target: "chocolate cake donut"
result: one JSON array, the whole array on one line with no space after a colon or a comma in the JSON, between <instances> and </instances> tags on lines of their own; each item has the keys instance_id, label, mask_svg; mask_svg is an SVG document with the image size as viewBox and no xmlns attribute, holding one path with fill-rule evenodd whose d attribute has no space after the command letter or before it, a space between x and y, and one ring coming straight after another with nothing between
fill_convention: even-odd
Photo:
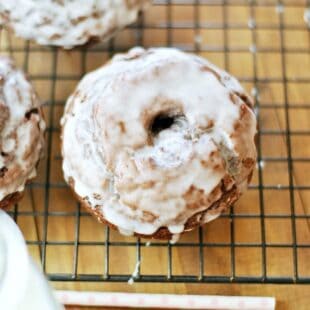
<instances>
[{"instance_id":1,"label":"chocolate cake donut","mask_svg":"<svg viewBox=\"0 0 310 310\"><path fill-rule=\"evenodd\" d=\"M169 48L148 49L134 48L126 54L116 55L111 62L84 77L67 102L62 122L62 141L63 169L65 178L83 205L102 222L108 223L124 234L163 239L170 239L175 234L190 230L217 217L235 202L247 187L256 161L256 149L254 139L256 132L256 120L253 110L253 103L235 78L200 57Z\"/></svg>"},{"instance_id":2,"label":"chocolate cake donut","mask_svg":"<svg viewBox=\"0 0 310 310\"><path fill-rule=\"evenodd\" d=\"M32 0L0 0L0 24L3 24L14 30L17 36L27 39L33 40L42 45L53 45L68 48L84 44L93 39L105 39L109 37L117 30L135 21L139 11L151 1L147 0L46 0L36 1Z\"/></svg>"},{"instance_id":3,"label":"chocolate cake donut","mask_svg":"<svg viewBox=\"0 0 310 310\"><path fill-rule=\"evenodd\" d=\"M17 69L11 59L6 57L1 56L0 59L0 208L7 208L12 204L17 202L21 197L26 183L36 175L36 166L40 158L43 149L45 124L41 112L40 103L32 86L21 70Z\"/></svg>"}]
</instances>

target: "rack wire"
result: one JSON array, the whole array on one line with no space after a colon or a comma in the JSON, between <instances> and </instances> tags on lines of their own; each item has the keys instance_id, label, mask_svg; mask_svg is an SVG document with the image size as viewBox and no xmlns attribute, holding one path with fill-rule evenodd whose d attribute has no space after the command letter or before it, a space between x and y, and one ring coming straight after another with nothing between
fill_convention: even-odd
<instances>
[{"instance_id":1,"label":"rack wire","mask_svg":"<svg viewBox=\"0 0 310 310\"><path fill-rule=\"evenodd\" d=\"M137 261L138 272L134 280L140 282L279 283L310 283L310 240L309 230L310 184L309 180L310 166L310 128L299 124L299 120L310 120L310 64L309 60L310 44L309 29L302 16L310 6L310 1L296 0L263 0L259 1L227 0L155 0L152 8L139 18L138 22L120 33L109 42L86 47L81 47L69 52L60 49L42 47L16 38L3 30L1 40L1 52L10 54L28 73L43 101L48 126L46 138L46 157L41 163L37 180L28 186L24 200L12 210L11 214L24 232L31 253L41 264L51 281L124 282L129 281ZM71 195L61 176L61 160L59 146L59 121L66 98L83 75L103 63L115 53L125 51L134 45L147 46L172 46L210 58L215 63L236 75L255 99L259 125L258 142L258 164L250 189L231 211L215 221L182 237L177 244L122 237L108 228L96 223L80 206ZM156 253L161 266L149 266L149 257ZM90 252L95 254L90 258Z\"/></svg>"}]
</instances>

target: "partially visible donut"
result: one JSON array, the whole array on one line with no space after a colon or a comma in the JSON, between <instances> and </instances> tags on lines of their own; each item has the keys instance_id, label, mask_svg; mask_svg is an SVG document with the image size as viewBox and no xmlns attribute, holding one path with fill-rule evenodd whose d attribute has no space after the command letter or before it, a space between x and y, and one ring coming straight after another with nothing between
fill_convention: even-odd
<instances>
[{"instance_id":1,"label":"partially visible donut","mask_svg":"<svg viewBox=\"0 0 310 310\"><path fill-rule=\"evenodd\" d=\"M67 102L62 122L62 141L63 169L65 178L85 207L101 221L108 223L124 234L166 239L214 219L235 202L248 185L256 160L256 149L254 139L256 132L256 119L254 114L252 101L244 91L236 79L200 57L169 48L148 49L136 48L125 54L115 56L112 61L101 68L85 76Z\"/></svg>"},{"instance_id":2,"label":"partially visible donut","mask_svg":"<svg viewBox=\"0 0 310 310\"><path fill-rule=\"evenodd\" d=\"M21 197L26 183L36 175L36 166L40 158L43 149L45 124L43 119L39 100L32 86L25 76L23 72L15 67L12 59L1 56L0 59L0 208L6 209L12 204L17 202Z\"/></svg>"},{"instance_id":3,"label":"partially visible donut","mask_svg":"<svg viewBox=\"0 0 310 310\"><path fill-rule=\"evenodd\" d=\"M139 11L145 7L151 0L42 0L38 1L34 0L0 0L0 24L3 24L14 30L17 36L27 39L33 40L42 45L53 45L68 48L84 44L93 39L105 39L111 36L117 30L135 21Z\"/></svg>"}]
</instances>

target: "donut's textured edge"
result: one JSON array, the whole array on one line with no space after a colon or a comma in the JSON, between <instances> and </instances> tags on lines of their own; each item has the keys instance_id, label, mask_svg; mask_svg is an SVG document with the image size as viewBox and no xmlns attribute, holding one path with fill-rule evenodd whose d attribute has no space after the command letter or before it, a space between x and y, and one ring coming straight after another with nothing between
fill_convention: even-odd
<instances>
[{"instance_id":1,"label":"donut's textured edge","mask_svg":"<svg viewBox=\"0 0 310 310\"><path fill-rule=\"evenodd\" d=\"M181 234L191 231L200 226L205 224L208 220L205 220L208 215L215 216L215 217L219 216L226 211L239 199L240 195L237 190L235 186L231 190L225 191L219 200L214 203L207 209L202 212L197 213L188 219L184 226L184 230ZM107 221L100 211L89 206L88 202L78 195L74 190L74 181L72 178L69 182L69 186L72 192L81 204L86 210L86 211L97 219L99 223L102 223L107 225L111 228L118 231L118 227L115 225ZM150 235L146 235L142 234L134 233L134 236L148 239L169 240L173 239L173 234L169 231L167 227L160 227L154 234ZM248 181L249 182L252 176L250 174ZM221 188L225 190L225 185Z\"/></svg>"},{"instance_id":2,"label":"donut's textured edge","mask_svg":"<svg viewBox=\"0 0 310 310\"><path fill-rule=\"evenodd\" d=\"M46 46L53 46L61 48L66 51L67 50L71 50L75 48L79 49L80 48L89 48L93 47L98 44L106 42L114 37L125 28L127 27L125 26L124 26L120 28L116 27L112 28L103 36L95 35L91 35L83 42L79 44L67 46L68 45L47 44L43 44ZM18 36L14 30L14 29L10 24L6 24L5 26L7 31L11 34L9 35L14 35L20 38L22 36ZM34 38L30 38L28 39L24 38L32 43L40 44L35 40L37 39ZM1 27L1 22L0 25Z\"/></svg>"},{"instance_id":3,"label":"donut's textured edge","mask_svg":"<svg viewBox=\"0 0 310 310\"><path fill-rule=\"evenodd\" d=\"M24 190L20 192L15 192L10 194L3 198L0 202L0 209L2 209L6 211L10 209L13 205L19 202L24 196L25 190ZM34 178L31 178L27 180L25 185L31 183ZM41 107L40 110L40 111L42 119L44 120L44 115ZM36 165L36 170L41 160L42 159L39 159ZM41 157L43 157L43 150L41 153Z\"/></svg>"},{"instance_id":4,"label":"donut's textured edge","mask_svg":"<svg viewBox=\"0 0 310 310\"><path fill-rule=\"evenodd\" d=\"M0 202L0 209L7 210L13 205L17 203L22 199L24 192L16 192L11 194L10 194L7 196L1 201Z\"/></svg>"}]
</instances>

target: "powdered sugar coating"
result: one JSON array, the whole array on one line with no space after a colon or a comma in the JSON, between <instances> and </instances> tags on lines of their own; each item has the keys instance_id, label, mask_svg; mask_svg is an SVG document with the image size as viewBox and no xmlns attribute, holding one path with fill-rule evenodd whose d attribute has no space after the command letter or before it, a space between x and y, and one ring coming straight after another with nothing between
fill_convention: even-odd
<instances>
[{"instance_id":1,"label":"powdered sugar coating","mask_svg":"<svg viewBox=\"0 0 310 310\"><path fill-rule=\"evenodd\" d=\"M160 227L167 227L172 234L180 234L189 218L207 209L220 199L225 192L235 187L239 195L244 191L256 161L256 150L254 140L256 132L256 121L251 101L236 80L207 61L199 57L168 48L149 49L136 48L123 55L116 55L109 64L85 76L72 96L68 99L62 123L63 129L63 168L66 181L72 185L77 195L81 197L88 206L101 213L106 220L116 226L123 233L129 235L134 233L152 236ZM158 132L152 131L155 119L161 115L172 117L173 123ZM219 215L223 208L220 204L219 210L214 210L202 220L206 222Z\"/></svg>"},{"instance_id":2,"label":"powdered sugar coating","mask_svg":"<svg viewBox=\"0 0 310 310\"><path fill-rule=\"evenodd\" d=\"M14 193L23 191L26 181L36 176L36 167L42 151L43 145L43 134L45 126L40 109L40 103L30 83L26 78L22 71L16 68L12 60L6 57L0 57L0 202L7 196Z\"/></svg>"},{"instance_id":3,"label":"powdered sugar coating","mask_svg":"<svg viewBox=\"0 0 310 310\"><path fill-rule=\"evenodd\" d=\"M112 35L116 30L125 26L135 21L139 11L145 7L149 0L46 0L0 0L0 23L7 25L14 30L17 35L26 39L34 40L38 43L44 45L51 45L62 46L66 48L71 48L78 45L83 45L92 38L104 39Z\"/></svg>"}]
</instances>

